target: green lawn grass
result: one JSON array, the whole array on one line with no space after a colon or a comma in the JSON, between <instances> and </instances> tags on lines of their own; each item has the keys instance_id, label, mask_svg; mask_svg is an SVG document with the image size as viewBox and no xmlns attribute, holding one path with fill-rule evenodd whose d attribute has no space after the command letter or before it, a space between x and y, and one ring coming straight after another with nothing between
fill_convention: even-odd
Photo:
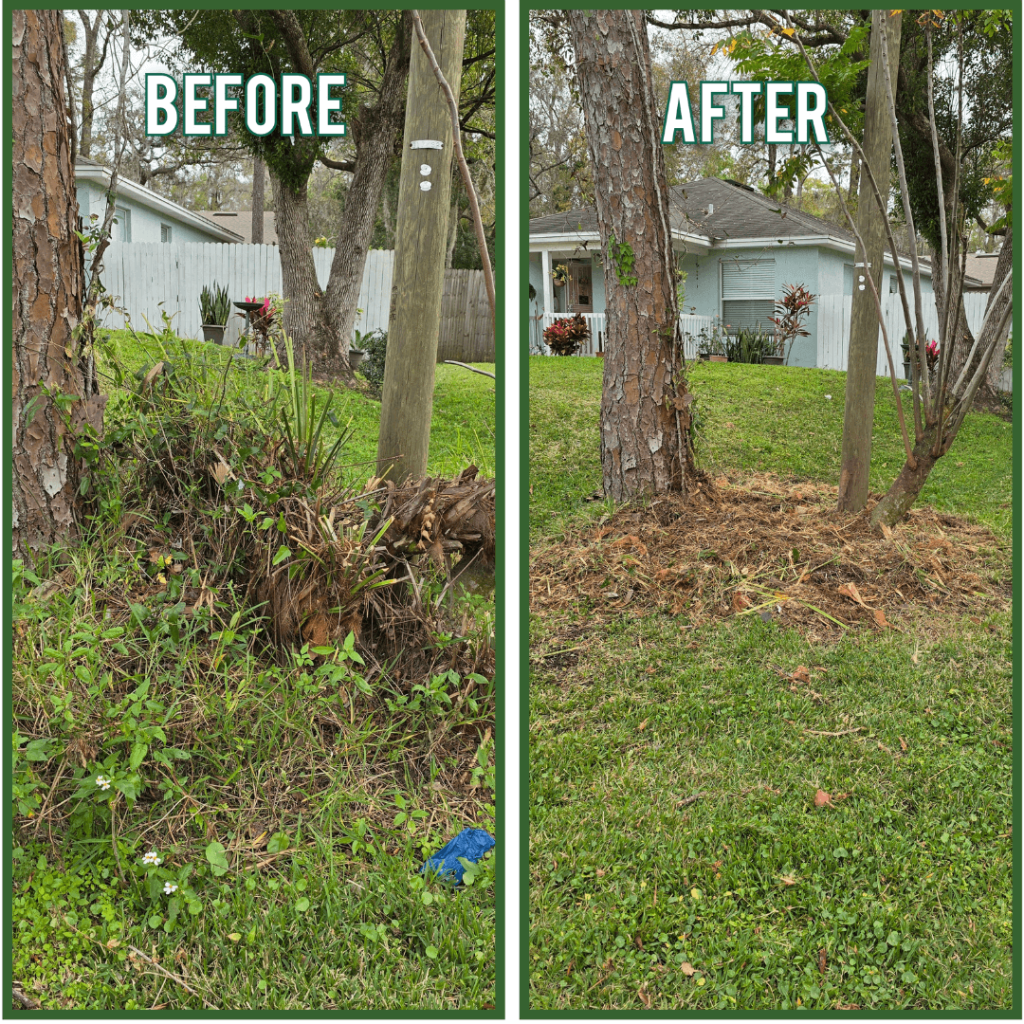
<instances>
[{"instance_id":1,"label":"green lawn grass","mask_svg":"<svg viewBox=\"0 0 1024 1024\"><path fill-rule=\"evenodd\" d=\"M494 679L451 672L406 679L371 672L340 649L327 657L269 646L265 622L224 584L217 587L215 612L179 613L180 579L199 587L206 567L187 564L181 576L154 577L146 549L124 533L128 511L108 494L84 540L33 568L15 566L13 972L15 983L45 1010L109 1010L468 1011L496 1003L494 857L487 858L473 884L458 892L416 873L424 859L465 826L495 830ZM454 367L439 366L428 472L451 476L472 463L494 474L494 382ZM193 372L204 358L221 367L227 353L202 343L137 344L122 335L100 361L103 375L126 371L124 389L138 385L132 373L164 357ZM435 649L462 642L479 651L494 646L494 599L458 591L440 608ZM373 472L380 404L365 394L334 388L342 422L351 419L354 433L342 460L342 476L358 484ZM228 408L238 416L265 413L273 376L240 360L224 378ZM133 416L131 404L108 377L107 426ZM280 436L280 427L265 415L267 437ZM157 531L166 508L147 513ZM116 781L108 792L96 784L102 774ZM148 867L142 858L153 850L162 862ZM139 474L128 466L124 495Z\"/></svg>"},{"instance_id":2,"label":"green lawn grass","mask_svg":"<svg viewBox=\"0 0 1024 1024\"><path fill-rule=\"evenodd\" d=\"M837 371L730 364L695 363L688 367L688 376L697 399L700 419L698 457L702 465L716 471L766 471L793 478L838 484L846 374ZM567 522L587 508L584 499L601 487L598 439L602 365L601 360L534 357L530 361L530 428L531 536L562 532ZM1013 424L991 414L971 413L949 454L938 462L922 493L921 502L985 523L1005 538L1011 533ZM904 456L890 381L879 377L876 393L870 487L883 494L901 468ZM905 414L912 426L912 411L903 394Z\"/></svg>"},{"instance_id":3,"label":"green lawn grass","mask_svg":"<svg viewBox=\"0 0 1024 1024\"><path fill-rule=\"evenodd\" d=\"M851 635L834 644L810 644L796 632L750 618L692 630L665 613L637 613L599 620L581 603L556 616L531 616L530 743L530 1006L535 1010L938 1010L966 1012L1013 1006L1012 842L1012 616L1002 612L977 621L934 613L899 618L900 632ZM758 471L835 482L843 403L841 373L730 365L692 367L703 423L700 456L718 472ZM533 544L608 509L582 501L601 484L596 435L601 366L597 360L531 359L531 467ZM930 480L924 501L983 522L1007 538L1012 494L1012 430L996 417L972 414L951 453ZM879 385L872 487L883 488L900 460L891 396ZM781 677L802 665L810 669L811 684L795 686ZM832 795L832 805L814 806L818 789Z\"/></svg>"}]
</instances>

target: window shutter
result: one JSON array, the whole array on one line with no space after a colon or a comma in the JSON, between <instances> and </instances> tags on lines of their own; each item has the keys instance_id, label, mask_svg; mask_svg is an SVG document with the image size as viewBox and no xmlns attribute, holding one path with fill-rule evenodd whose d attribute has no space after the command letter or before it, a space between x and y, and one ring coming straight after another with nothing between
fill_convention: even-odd
<instances>
[{"instance_id":1,"label":"window shutter","mask_svg":"<svg viewBox=\"0 0 1024 1024\"><path fill-rule=\"evenodd\" d=\"M774 329L769 319L774 314L775 277L775 259L723 259L721 263L722 273L722 319L731 335L742 328Z\"/></svg>"}]
</instances>

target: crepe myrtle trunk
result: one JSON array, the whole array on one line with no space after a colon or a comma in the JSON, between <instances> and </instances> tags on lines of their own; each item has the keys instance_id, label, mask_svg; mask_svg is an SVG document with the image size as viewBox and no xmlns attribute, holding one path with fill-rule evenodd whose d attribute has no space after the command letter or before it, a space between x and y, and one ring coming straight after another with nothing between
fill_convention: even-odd
<instances>
[{"instance_id":1,"label":"crepe myrtle trunk","mask_svg":"<svg viewBox=\"0 0 1024 1024\"><path fill-rule=\"evenodd\" d=\"M12 85L12 241L13 263L12 452L13 554L30 562L43 550L76 534L79 468L75 453L76 438L89 426L98 431L102 422L103 400L97 393L91 359L81 356L76 332L83 310L84 272L81 246L76 234L77 203L65 93L66 72L62 12L54 10L15 10L12 15L13 72Z\"/></svg>"},{"instance_id":2,"label":"crepe myrtle trunk","mask_svg":"<svg viewBox=\"0 0 1024 1024\"><path fill-rule=\"evenodd\" d=\"M938 459L934 452L939 427L934 425L924 429L922 435L913 448L914 466L907 460L888 491L872 510L870 520L873 526L884 524L890 527L903 518L916 501Z\"/></svg>"},{"instance_id":3,"label":"crepe myrtle trunk","mask_svg":"<svg viewBox=\"0 0 1024 1024\"><path fill-rule=\"evenodd\" d=\"M607 331L601 410L601 454L604 493L612 499L623 500L638 495L688 490L695 475L688 431L692 399L685 382L678 319L677 276L671 240L667 183L659 130L661 110L654 95L646 28L642 11L571 11L566 12L576 59L591 165L594 175L597 212L605 269Z\"/></svg>"}]
</instances>

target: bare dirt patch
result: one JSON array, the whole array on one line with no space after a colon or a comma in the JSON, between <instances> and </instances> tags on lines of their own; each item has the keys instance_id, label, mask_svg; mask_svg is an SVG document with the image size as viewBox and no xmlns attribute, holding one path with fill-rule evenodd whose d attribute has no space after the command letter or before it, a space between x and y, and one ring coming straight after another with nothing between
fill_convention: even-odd
<instances>
[{"instance_id":1,"label":"bare dirt patch","mask_svg":"<svg viewBox=\"0 0 1024 1024\"><path fill-rule=\"evenodd\" d=\"M836 488L757 474L735 484L721 476L712 487L688 501L671 495L621 509L593 526L533 551L530 575L531 609L540 613L556 613L586 601L590 615L617 616L625 609L659 609L696 625L733 616L755 615L797 628L811 640L833 640L850 629L897 629L901 615L930 609L979 617L1007 607L1012 591L1009 547L985 528L926 507L914 508L898 527L877 534L868 523L868 513L852 515L835 511Z\"/></svg>"}]
</instances>

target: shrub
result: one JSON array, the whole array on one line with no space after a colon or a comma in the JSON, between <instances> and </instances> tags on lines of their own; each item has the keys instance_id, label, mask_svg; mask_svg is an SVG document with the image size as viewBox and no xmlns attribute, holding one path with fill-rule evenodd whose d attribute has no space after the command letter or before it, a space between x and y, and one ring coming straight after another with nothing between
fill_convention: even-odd
<instances>
[{"instance_id":1,"label":"shrub","mask_svg":"<svg viewBox=\"0 0 1024 1024\"><path fill-rule=\"evenodd\" d=\"M583 315L579 313L572 317L560 318L543 330L544 340L554 354L564 356L574 355L590 337L590 329Z\"/></svg>"},{"instance_id":2,"label":"shrub","mask_svg":"<svg viewBox=\"0 0 1024 1024\"><path fill-rule=\"evenodd\" d=\"M358 346L365 351L366 355L359 367L359 371L378 394L382 391L384 376L388 335L386 331L377 330L358 336Z\"/></svg>"}]
</instances>

